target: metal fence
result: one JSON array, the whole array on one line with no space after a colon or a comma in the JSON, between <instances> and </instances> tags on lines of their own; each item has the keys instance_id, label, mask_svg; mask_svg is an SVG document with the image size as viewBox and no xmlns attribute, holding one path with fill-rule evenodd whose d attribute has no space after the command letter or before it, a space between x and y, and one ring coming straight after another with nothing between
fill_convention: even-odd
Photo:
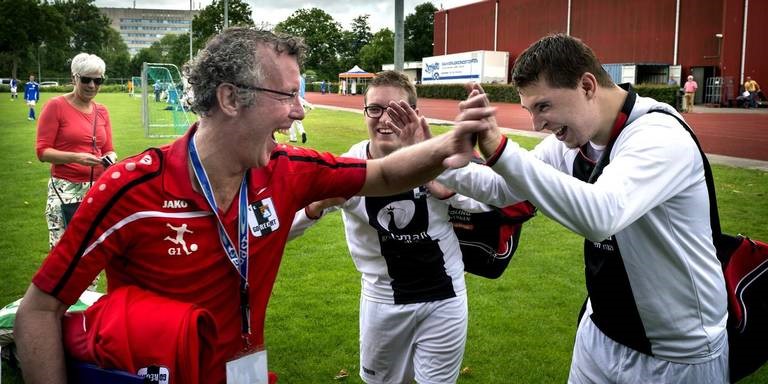
<instances>
[{"instance_id":1,"label":"metal fence","mask_svg":"<svg viewBox=\"0 0 768 384\"><path fill-rule=\"evenodd\" d=\"M704 96L704 104L715 105L720 106L722 103L723 79L722 77L711 77L706 79L705 91Z\"/></svg>"}]
</instances>

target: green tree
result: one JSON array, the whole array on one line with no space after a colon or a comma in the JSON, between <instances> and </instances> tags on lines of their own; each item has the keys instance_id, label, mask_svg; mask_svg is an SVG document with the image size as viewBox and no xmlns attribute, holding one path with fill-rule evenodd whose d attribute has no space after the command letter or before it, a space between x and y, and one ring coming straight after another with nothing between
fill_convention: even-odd
<instances>
[{"instance_id":1,"label":"green tree","mask_svg":"<svg viewBox=\"0 0 768 384\"><path fill-rule=\"evenodd\" d=\"M0 67L3 73L25 80L28 73L37 73L39 53L47 47L42 44L47 42L48 51L56 51L57 47L64 46L72 32L65 23L64 17L48 4L39 0L1 0L0 5Z\"/></svg>"},{"instance_id":2,"label":"green tree","mask_svg":"<svg viewBox=\"0 0 768 384\"><path fill-rule=\"evenodd\" d=\"M321 9L312 8L310 9L300 9L296 11L289 17L276 25L275 31L302 37L308 47L307 56L304 64L305 68L314 69L322 78L335 78L340 71L339 59L338 55L339 51L338 45L342 38L342 33L340 24L334 21L333 17Z\"/></svg>"},{"instance_id":3,"label":"green tree","mask_svg":"<svg viewBox=\"0 0 768 384\"><path fill-rule=\"evenodd\" d=\"M127 46L122 39L119 33L110 27L105 39L102 43L99 51L101 52L100 56L105 62L107 70L107 74L109 78L128 78L131 76L130 65L130 55Z\"/></svg>"},{"instance_id":4,"label":"green tree","mask_svg":"<svg viewBox=\"0 0 768 384\"><path fill-rule=\"evenodd\" d=\"M177 35L175 34L167 34L160 40L152 44L148 49L152 52L151 56L157 59L157 62L170 63L176 65L181 69L181 66L189 60L189 34L183 34Z\"/></svg>"},{"instance_id":5,"label":"green tree","mask_svg":"<svg viewBox=\"0 0 768 384\"><path fill-rule=\"evenodd\" d=\"M370 16L366 14L356 17L352 22L352 31L342 31L342 37L339 46L339 63L342 70L346 70L359 63L359 54L361 49L370 42L372 36L368 22Z\"/></svg>"},{"instance_id":6,"label":"green tree","mask_svg":"<svg viewBox=\"0 0 768 384\"><path fill-rule=\"evenodd\" d=\"M421 61L423 57L428 57L433 55L433 47L434 13L438 10L430 1L416 6L414 14L407 15L404 21L404 61Z\"/></svg>"},{"instance_id":7,"label":"green tree","mask_svg":"<svg viewBox=\"0 0 768 384\"><path fill-rule=\"evenodd\" d=\"M132 74L136 75L140 74L142 70L142 66L144 62L153 63L158 63L163 62L163 58L160 54L160 50L151 48L143 48L138 51L133 57L130 62L130 70Z\"/></svg>"},{"instance_id":8,"label":"green tree","mask_svg":"<svg viewBox=\"0 0 768 384\"><path fill-rule=\"evenodd\" d=\"M381 70L383 64L394 63L394 32L385 27L375 34L368 45L362 48L359 56L360 62L360 66L368 72L377 72Z\"/></svg>"},{"instance_id":9,"label":"green tree","mask_svg":"<svg viewBox=\"0 0 768 384\"><path fill-rule=\"evenodd\" d=\"M193 48L195 52L203 47L209 38L223 30L224 26L224 4L223 0L214 0L210 5L202 9L200 13L194 17L192 22L193 44ZM228 0L228 26L254 26L251 16L252 11L249 4L242 0Z\"/></svg>"}]
</instances>

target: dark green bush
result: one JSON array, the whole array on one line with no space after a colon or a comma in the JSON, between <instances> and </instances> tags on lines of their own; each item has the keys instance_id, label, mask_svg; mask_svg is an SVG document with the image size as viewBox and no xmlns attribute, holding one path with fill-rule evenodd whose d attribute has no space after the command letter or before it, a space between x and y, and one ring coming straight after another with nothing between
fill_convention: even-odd
<instances>
[{"instance_id":1,"label":"dark green bush","mask_svg":"<svg viewBox=\"0 0 768 384\"><path fill-rule=\"evenodd\" d=\"M463 84L453 84L423 85L419 84L417 87L419 97L428 98L437 98L458 100L462 100L466 98L467 92ZM633 86L636 92L641 96L650 97L658 101L666 103L675 106L679 91L679 87L666 85L652 84L639 84ZM497 102L520 103L519 95L515 86L510 84L482 84L483 88L492 102Z\"/></svg>"}]
</instances>

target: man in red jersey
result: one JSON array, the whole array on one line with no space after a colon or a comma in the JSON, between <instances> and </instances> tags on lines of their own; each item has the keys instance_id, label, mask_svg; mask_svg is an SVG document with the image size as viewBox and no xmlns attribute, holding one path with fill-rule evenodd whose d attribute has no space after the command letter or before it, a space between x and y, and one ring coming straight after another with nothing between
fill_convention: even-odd
<instances>
[{"instance_id":1,"label":"man in red jersey","mask_svg":"<svg viewBox=\"0 0 768 384\"><path fill-rule=\"evenodd\" d=\"M493 107L464 108L453 131L377 160L341 158L307 149L276 144L274 132L288 129L293 121L305 117L297 96L300 59L304 49L301 40L250 28L230 28L215 36L184 71L193 89L192 107L201 117L185 136L164 147L150 150L114 165L93 186L58 245L52 251L32 281L17 315L15 337L26 383L57 383L66 381L64 350L134 373L163 371L168 381L219 383L238 379L245 369L263 363L262 377L267 377L263 335L265 311L295 211L311 202L337 196L348 198L354 195L390 195L407 190L435 177L446 167L463 167L473 153L470 136L490 126L484 119L494 115ZM156 348L172 355L176 350L166 344L179 342L172 337L154 338L168 328L132 324L130 316L141 317L147 309L169 311L168 316L185 321L193 311L200 318L213 319L213 337L207 332L211 347L201 346L199 377L189 378L180 373L190 363L182 357L147 353ZM103 268L107 270L108 294L87 313L78 329L60 321L65 311ZM111 320L128 323L123 328L142 330L127 341L108 330L116 328ZM128 347L110 349L96 341L107 339ZM86 340L84 349L60 340ZM189 306L174 306L163 304L168 300ZM398 132L403 128L392 123L390 128ZM179 356L190 352L178 347Z\"/></svg>"}]
</instances>

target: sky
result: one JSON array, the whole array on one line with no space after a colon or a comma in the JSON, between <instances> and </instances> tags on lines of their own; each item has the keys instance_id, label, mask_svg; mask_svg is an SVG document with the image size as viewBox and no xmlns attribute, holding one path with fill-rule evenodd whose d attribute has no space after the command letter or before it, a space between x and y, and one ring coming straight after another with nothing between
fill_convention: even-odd
<instances>
[{"instance_id":1,"label":"sky","mask_svg":"<svg viewBox=\"0 0 768 384\"><path fill-rule=\"evenodd\" d=\"M358 0L354 6L350 6L350 1L326 0L245 0L251 7L254 21L258 26L263 22L268 22L273 26L289 17L296 10L302 8L320 8L333 17L336 22L340 23L343 29L350 30L352 20L361 15L368 14L372 34L386 27L394 32L394 0ZM161 9L189 9L189 1L181 0L96 0L95 4L99 7L130 8L138 8ZM447 9L482 1L480 0L431 0L437 9L443 8ZM404 18L409 14L414 13L415 6L430 1L428 0L404 0ZM193 0L193 8L199 9L211 4L212 0Z\"/></svg>"}]
</instances>

